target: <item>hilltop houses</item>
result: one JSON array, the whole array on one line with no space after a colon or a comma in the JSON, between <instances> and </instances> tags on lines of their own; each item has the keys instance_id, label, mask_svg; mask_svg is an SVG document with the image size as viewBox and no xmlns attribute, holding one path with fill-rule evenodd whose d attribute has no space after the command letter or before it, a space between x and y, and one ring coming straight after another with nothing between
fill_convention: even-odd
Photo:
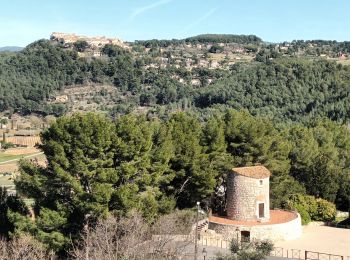
<instances>
[{"instance_id":1,"label":"hilltop houses","mask_svg":"<svg viewBox=\"0 0 350 260\"><path fill-rule=\"evenodd\" d=\"M111 44L119 46L123 48L129 48L129 46L124 43L121 39L115 38L108 38L104 36L97 36L91 37L87 36L77 35L73 33L67 33L53 32L50 37L51 40L59 42L63 44L68 44L73 43L80 40L85 41L92 47L98 48L102 47L107 44Z\"/></svg>"}]
</instances>

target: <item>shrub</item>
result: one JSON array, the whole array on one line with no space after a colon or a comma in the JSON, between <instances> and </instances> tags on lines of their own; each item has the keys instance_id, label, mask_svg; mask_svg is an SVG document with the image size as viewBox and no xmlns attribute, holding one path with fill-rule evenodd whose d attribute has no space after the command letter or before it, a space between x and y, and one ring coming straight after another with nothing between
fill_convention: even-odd
<instances>
[{"instance_id":1,"label":"shrub","mask_svg":"<svg viewBox=\"0 0 350 260\"><path fill-rule=\"evenodd\" d=\"M244 251L240 253L238 257L238 260L261 260L265 259L265 255L258 251Z\"/></svg>"},{"instance_id":2,"label":"shrub","mask_svg":"<svg viewBox=\"0 0 350 260\"><path fill-rule=\"evenodd\" d=\"M255 242L255 246L254 246L257 252L261 252L260 253L266 256L268 255L273 251L274 245L271 241L267 240L260 240Z\"/></svg>"},{"instance_id":3,"label":"shrub","mask_svg":"<svg viewBox=\"0 0 350 260\"><path fill-rule=\"evenodd\" d=\"M317 216L318 208L317 202L314 196L312 196L304 195L304 204L303 204L305 209L308 213L310 216L311 220L315 220L316 216Z\"/></svg>"},{"instance_id":4,"label":"shrub","mask_svg":"<svg viewBox=\"0 0 350 260\"><path fill-rule=\"evenodd\" d=\"M1 142L1 146L3 149L7 149L11 148L16 147L16 145L12 143L8 142Z\"/></svg>"},{"instance_id":5,"label":"shrub","mask_svg":"<svg viewBox=\"0 0 350 260\"><path fill-rule=\"evenodd\" d=\"M49 259L53 259L53 253L47 250L44 245L39 242L33 238L27 235L22 235L21 237L17 237L12 240L8 241L4 239L0 239L0 259L35 259L40 260Z\"/></svg>"},{"instance_id":6,"label":"shrub","mask_svg":"<svg viewBox=\"0 0 350 260\"><path fill-rule=\"evenodd\" d=\"M332 221L335 219L336 215L336 208L334 204L323 199L317 199L317 215L315 216L315 220Z\"/></svg>"},{"instance_id":7,"label":"shrub","mask_svg":"<svg viewBox=\"0 0 350 260\"><path fill-rule=\"evenodd\" d=\"M236 239L232 239L230 243L230 251L234 254L238 253L239 249L240 249L239 247L239 243Z\"/></svg>"},{"instance_id":8,"label":"shrub","mask_svg":"<svg viewBox=\"0 0 350 260\"><path fill-rule=\"evenodd\" d=\"M301 215L302 223L304 225L308 224L311 220L318 221L331 221L335 219L336 213L336 208L334 204L318 197L317 199L313 196L297 194L290 197L287 203L287 207L290 209L295 210Z\"/></svg>"},{"instance_id":9,"label":"shrub","mask_svg":"<svg viewBox=\"0 0 350 260\"><path fill-rule=\"evenodd\" d=\"M306 209L299 205L295 207L295 209L300 215L302 223L302 225L307 225L310 221L311 223L311 218L309 214Z\"/></svg>"},{"instance_id":10,"label":"shrub","mask_svg":"<svg viewBox=\"0 0 350 260\"><path fill-rule=\"evenodd\" d=\"M265 259L265 256L268 256L271 252L272 251L274 246L272 242L268 240L260 240L248 243L240 244L239 243L236 239L232 239L230 245L231 256L224 256L220 255L215 259L226 260L236 259L239 260L260 260Z\"/></svg>"},{"instance_id":11,"label":"shrub","mask_svg":"<svg viewBox=\"0 0 350 260\"><path fill-rule=\"evenodd\" d=\"M89 46L89 44L84 40L79 40L73 43L74 49L80 52L84 52Z\"/></svg>"}]
</instances>

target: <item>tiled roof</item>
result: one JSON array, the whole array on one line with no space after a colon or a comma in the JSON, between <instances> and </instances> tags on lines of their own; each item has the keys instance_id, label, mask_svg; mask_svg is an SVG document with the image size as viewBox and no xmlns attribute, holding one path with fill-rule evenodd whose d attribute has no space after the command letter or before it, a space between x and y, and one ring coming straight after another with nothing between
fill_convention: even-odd
<instances>
[{"instance_id":1,"label":"tiled roof","mask_svg":"<svg viewBox=\"0 0 350 260\"><path fill-rule=\"evenodd\" d=\"M242 167L232 168L233 172L237 173L237 174L253 178L260 179L266 178L270 176L271 174L269 170L266 167L262 166L250 166L246 167Z\"/></svg>"}]
</instances>

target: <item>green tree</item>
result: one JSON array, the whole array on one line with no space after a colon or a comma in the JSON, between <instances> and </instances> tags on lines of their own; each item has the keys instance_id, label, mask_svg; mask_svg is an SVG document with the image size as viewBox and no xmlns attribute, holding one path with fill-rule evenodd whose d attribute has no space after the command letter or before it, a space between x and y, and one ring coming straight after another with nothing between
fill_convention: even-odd
<instances>
[{"instance_id":1,"label":"green tree","mask_svg":"<svg viewBox=\"0 0 350 260\"><path fill-rule=\"evenodd\" d=\"M326 199L332 202L336 199L342 179L346 179L349 174L348 165L349 167L349 157L348 152L350 141L348 134L348 130L342 126L327 120L325 121L318 121L309 128L298 126L293 127L289 130L288 137L293 143L293 147L289 156L291 160L291 175L303 184L309 194Z\"/></svg>"},{"instance_id":2,"label":"green tree","mask_svg":"<svg viewBox=\"0 0 350 260\"><path fill-rule=\"evenodd\" d=\"M1 118L3 119L0 119L0 124L6 125L8 122L9 121L5 118Z\"/></svg>"},{"instance_id":3,"label":"green tree","mask_svg":"<svg viewBox=\"0 0 350 260\"><path fill-rule=\"evenodd\" d=\"M116 45L111 44L107 44L101 49L102 53L110 57L115 57L119 55L122 55L126 53L126 50Z\"/></svg>"},{"instance_id":4,"label":"green tree","mask_svg":"<svg viewBox=\"0 0 350 260\"><path fill-rule=\"evenodd\" d=\"M9 196L7 192L6 188L0 187L0 235L7 238L14 232L14 228L15 228L11 218L9 215L15 213L21 216L25 216L29 214L28 208L27 207L24 203L19 197L11 195Z\"/></svg>"},{"instance_id":5,"label":"green tree","mask_svg":"<svg viewBox=\"0 0 350 260\"><path fill-rule=\"evenodd\" d=\"M20 176L16 182L16 186L19 192L35 200L36 226L34 233L41 241L46 243L56 250L60 249L68 240L69 236L75 237L89 219L95 219L100 216L104 216L108 213L109 203L112 193L112 186L119 177L114 166L114 152L112 144L116 142L115 126L103 116L91 114L84 115L76 114L71 117L62 117L41 135L42 143L40 147L44 152L48 161L47 169L27 162L22 162Z\"/></svg>"},{"instance_id":6,"label":"green tree","mask_svg":"<svg viewBox=\"0 0 350 260\"><path fill-rule=\"evenodd\" d=\"M113 145L115 148L115 167L120 176L115 185L120 188L113 190L112 198L110 205L111 209L120 210L125 212L133 208L140 208L147 218L151 220L160 212L168 212L172 210L174 206L174 202L172 198L165 197L160 187L169 182L168 163L170 159L170 153L171 145L161 131L156 125L148 121L143 117L138 117L131 115L120 117L116 122L116 134L118 138ZM159 138L162 138L156 144L153 143Z\"/></svg>"},{"instance_id":7,"label":"green tree","mask_svg":"<svg viewBox=\"0 0 350 260\"><path fill-rule=\"evenodd\" d=\"M253 117L246 111L239 112L232 110L228 110L225 115L225 121L226 125L225 130L225 137L227 145L227 151L233 156L235 165L238 166L244 166L258 164L265 165L276 177L280 175L285 175L289 172L290 164L288 157L290 149L290 144L283 137L273 126L271 121Z\"/></svg>"},{"instance_id":8,"label":"green tree","mask_svg":"<svg viewBox=\"0 0 350 260\"><path fill-rule=\"evenodd\" d=\"M210 163L209 156L203 152L203 149L200 144L201 131L201 127L196 118L182 113L177 113L171 117L168 124L172 137L174 149L174 155L170 160L170 168L174 177L167 188L168 193L176 197L178 206L182 208L192 206L198 201L208 196L213 192L215 185L216 172L215 171Z\"/></svg>"},{"instance_id":9,"label":"green tree","mask_svg":"<svg viewBox=\"0 0 350 260\"><path fill-rule=\"evenodd\" d=\"M166 213L172 210L176 204L172 196L166 198L161 188L171 181L172 176L167 164L170 160L171 152L166 153L170 135L143 118L130 115L119 118L114 123L102 115L89 113L85 115L78 114L68 117L61 117L48 129L42 135L42 143L40 147L44 152L49 163L46 168L27 162L21 162L21 174L15 184L20 193L35 200L35 208L36 218L33 224L18 215L13 216L17 233L28 232L55 251L64 249L71 237L74 241L86 223L93 223L99 218L108 216L112 211L123 215L134 209L139 209L150 222L161 213ZM157 146L152 144L158 139Z\"/></svg>"},{"instance_id":10,"label":"green tree","mask_svg":"<svg viewBox=\"0 0 350 260\"><path fill-rule=\"evenodd\" d=\"M80 52L84 52L89 46L90 45L86 42L88 41L83 40L79 40L75 42L74 41L73 45L76 50Z\"/></svg>"}]
</instances>

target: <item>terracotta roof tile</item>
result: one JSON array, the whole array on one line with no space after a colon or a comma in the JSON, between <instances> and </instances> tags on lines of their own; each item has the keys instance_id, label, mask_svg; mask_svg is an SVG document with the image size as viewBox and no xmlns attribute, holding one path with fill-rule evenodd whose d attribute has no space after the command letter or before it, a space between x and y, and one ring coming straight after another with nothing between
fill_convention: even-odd
<instances>
[{"instance_id":1,"label":"terracotta roof tile","mask_svg":"<svg viewBox=\"0 0 350 260\"><path fill-rule=\"evenodd\" d=\"M288 222L293 220L297 218L298 214L296 212L280 210L270 210L270 219L266 222L260 222L255 220L247 221L240 221L228 219L227 217L222 216L218 216L212 215L214 216L209 217L209 222L211 222L228 225L237 225L249 226L264 225L279 224Z\"/></svg>"},{"instance_id":2,"label":"terracotta roof tile","mask_svg":"<svg viewBox=\"0 0 350 260\"><path fill-rule=\"evenodd\" d=\"M233 172L237 173L237 174L253 178L260 179L266 178L270 176L271 174L269 170L266 167L262 166L250 166L246 167L242 167L232 168Z\"/></svg>"}]
</instances>

